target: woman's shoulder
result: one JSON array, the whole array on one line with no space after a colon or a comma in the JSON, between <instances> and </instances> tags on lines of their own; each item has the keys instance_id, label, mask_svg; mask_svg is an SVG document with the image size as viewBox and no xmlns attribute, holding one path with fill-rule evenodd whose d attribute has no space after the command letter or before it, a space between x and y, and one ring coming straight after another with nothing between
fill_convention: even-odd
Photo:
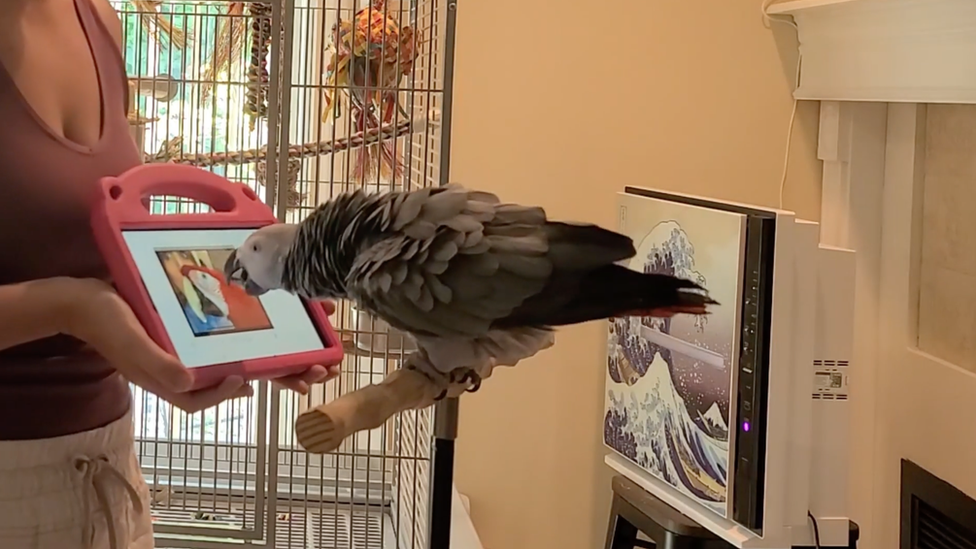
<instances>
[{"instance_id":1,"label":"woman's shoulder","mask_svg":"<svg viewBox=\"0 0 976 549\"><path fill-rule=\"evenodd\" d=\"M122 26L120 18L117 12L108 0L89 0L98 18L108 31L117 45L122 49Z\"/></svg>"}]
</instances>

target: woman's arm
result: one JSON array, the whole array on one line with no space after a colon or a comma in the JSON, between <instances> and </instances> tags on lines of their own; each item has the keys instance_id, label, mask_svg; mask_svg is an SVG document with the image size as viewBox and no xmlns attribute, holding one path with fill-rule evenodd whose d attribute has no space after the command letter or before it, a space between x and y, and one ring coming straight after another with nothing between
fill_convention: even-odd
<instances>
[{"instance_id":1,"label":"woman's arm","mask_svg":"<svg viewBox=\"0 0 976 549\"><path fill-rule=\"evenodd\" d=\"M95 290L94 286L100 282L65 278L51 278L10 285L0 285L0 336L0 350L67 332L72 328L74 313L83 295Z\"/></svg>"},{"instance_id":2,"label":"woman's arm","mask_svg":"<svg viewBox=\"0 0 976 549\"><path fill-rule=\"evenodd\" d=\"M79 279L59 277L16 284L0 286L0 350L62 333L87 342L128 380L166 399L186 411L195 412L229 399L252 394L252 389L240 377L232 376L215 387L189 393L193 375L173 356L160 349L144 331L132 311L107 283L94 279Z\"/></svg>"}]
</instances>

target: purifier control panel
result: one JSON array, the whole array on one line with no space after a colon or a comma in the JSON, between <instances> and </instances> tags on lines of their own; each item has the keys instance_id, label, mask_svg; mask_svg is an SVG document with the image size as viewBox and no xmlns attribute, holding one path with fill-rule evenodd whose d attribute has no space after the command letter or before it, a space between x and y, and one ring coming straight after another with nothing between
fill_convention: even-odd
<instances>
[{"instance_id":1,"label":"purifier control panel","mask_svg":"<svg viewBox=\"0 0 976 549\"><path fill-rule=\"evenodd\" d=\"M765 472L766 438L765 420L767 409L769 346L771 326L773 255L775 232L775 218L752 216L747 221L746 242L741 313L736 407L737 429L735 436L735 462L732 502L732 520L761 534Z\"/></svg>"}]
</instances>

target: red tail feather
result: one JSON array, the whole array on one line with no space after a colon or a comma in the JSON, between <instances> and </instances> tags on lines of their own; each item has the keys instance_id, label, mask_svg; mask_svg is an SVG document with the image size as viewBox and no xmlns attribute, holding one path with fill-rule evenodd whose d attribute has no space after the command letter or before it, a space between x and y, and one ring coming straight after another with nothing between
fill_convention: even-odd
<instances>
[{"instance_id":1,"label":"red tail feather","mask_svg":"<svg viewBox=\"0 0 976 549\"><path fill-rule=\"evenodd\" d=\"M642 309L629 311L617 317L626 317L633 316L662 318L669 318L679 314L687 314L698 315L709 314L704 305L690 305L651 309Z\"/></svg>"}]
</instances>

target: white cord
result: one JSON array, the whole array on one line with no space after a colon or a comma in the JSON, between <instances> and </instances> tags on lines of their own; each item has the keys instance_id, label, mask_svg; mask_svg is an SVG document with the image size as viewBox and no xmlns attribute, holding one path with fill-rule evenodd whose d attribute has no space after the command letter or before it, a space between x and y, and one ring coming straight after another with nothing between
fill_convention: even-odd
<instances>
[{"instance_id":1,"label":"white cord","mask_svg":"<svg viewBox=\"0 0 976 549\"><path fill-rule=\"evenodd\" d=\"M779 189L778 201L780 210L784 208L785 192L789 163L790 152L792 141L793 131L797 114L798 102L794 96L789 122L784 156L783 167ZM774 0L764 0L761 6L761 10L764 24L767 28L771 28L773 23L777 23L786 24L798 30L797 24L790 18L773 15L768 13L769 6L773 3ZM802 60L802 55L798 55L794 86L794 92L799 88L800 82L800 72Z\"/></svg>"},{"instance_id":2,"label":"white cord","mask_svg":"<svg viewBox=\"0 0 976 549\"><path fill-rule=\"evenodd\" d=\"M797 25L789 16L775 15L768 13L769 8L776 0L764 0L761 7L761 11L765 25L769 28L773 22L783 23L791 26L795 29L797 29Z\"/></svg>"}]
</instances>

